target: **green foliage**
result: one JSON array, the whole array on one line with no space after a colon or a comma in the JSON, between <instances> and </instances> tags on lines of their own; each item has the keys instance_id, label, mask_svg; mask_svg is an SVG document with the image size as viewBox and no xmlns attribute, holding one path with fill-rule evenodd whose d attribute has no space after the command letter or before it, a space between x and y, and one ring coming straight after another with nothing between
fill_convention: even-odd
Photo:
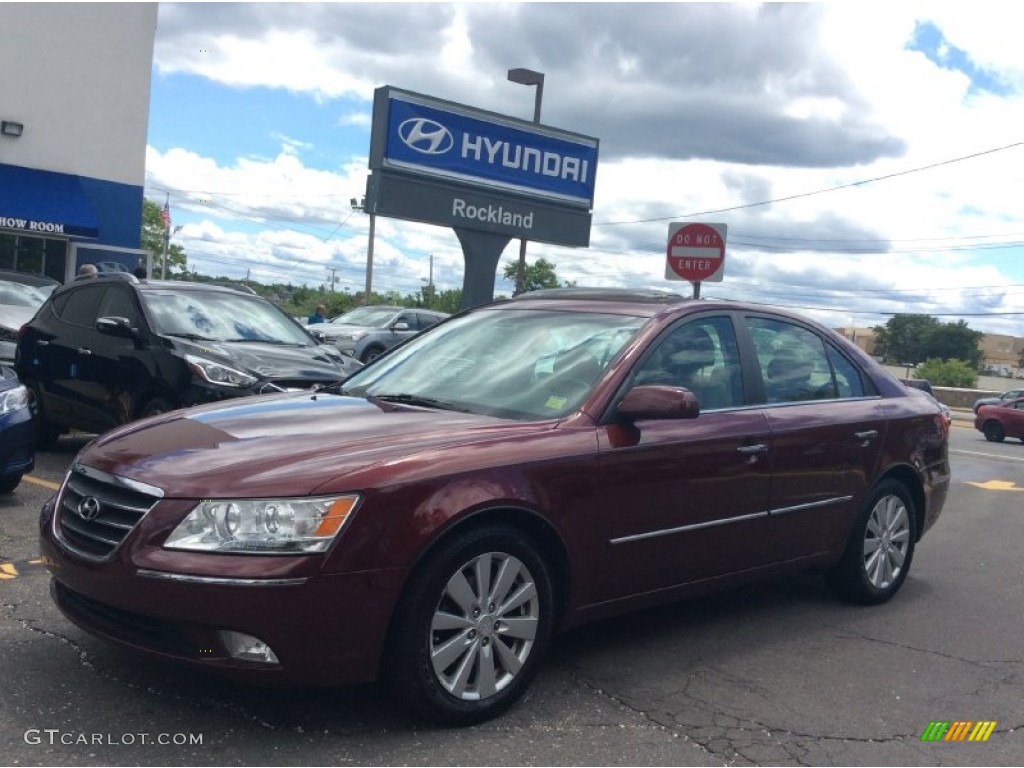
<instances>
[{"instance_id":1,"label":"green foliage","mask_svg":"<svg viewBox=\"0 0 1024 768\"><path fill-rule=\"evenodd\" d=\"M971 389L977 387L978 377L976 366L962 360L956 359L943 360L938 358L931 358L917 367L915 373L916 377L926 379L934 386L965 388Z\"/></svg>"},{"instance_id":2,"label":"green foliage","mask_svg":"<svg viewBox=\"0 0 1024 768\"><path fill-rule=\"evenodd\" d=\"M161 215L162 207L156 203L144 197L141 227L141 248L150 250L154 253L153 266L153 273L150 277L158 278L162 276L162 262L164 247L165 230ZM169 244L167 259L167 278L183 277L188 273L186 253L182 247L176 244Z\"/></svg>"},{"instance_id":3,"label":"green foliage","mask_svg":"<svg viewBox=\"0 0 1024 768\"><path fill-rule=\"evenodd\" d=\"M535 290L560 287L555 269L556 265L540 257L535 263L526 262L524 272L524 291L528 292ZM504 279L515 284L518 270L518 259L505 264L503 275ZM572 287L567 284L565 287Z\"/></svg>"},{"instance_id":4,"label":"green foliage","mask_svg":"<svg viewBox=\"0 0 1024 768\"><path fill-rule=\"evenodd\" d=\"M967 365L977 369L981 362L982 353L978 345L984 333L971 330L963 320L952 323L943 323L930 316L911 314L896 314L883 326L875 326L876 352L888 363L898 365L912 365L929 359L966 361Z\"/></svg>"}]
</instances>

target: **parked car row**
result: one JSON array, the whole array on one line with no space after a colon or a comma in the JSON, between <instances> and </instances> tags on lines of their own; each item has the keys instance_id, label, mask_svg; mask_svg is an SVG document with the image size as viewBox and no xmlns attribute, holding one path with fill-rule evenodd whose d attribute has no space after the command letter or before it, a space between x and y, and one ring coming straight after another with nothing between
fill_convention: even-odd
<instances>
[{"instance_id":1,"label":"parked car row","mask_svg":"<svg viewBox=\"0 0 1024 768\"><path fill-rule=\"evenodd\" d=\"M110 272L90 280L74 281L55 290L21 331L16 350L15 370L32 397L39 445L51 445L68 428L101 434L118 425L181 407L266 392L295 390L337 383L362 366L359 362L314 339L309 333L270 301L228 286L175 281L140 281L128 273Z\"/></svg>"},{"instance_id":2,"label":"parked car row","mask_svg":"<svg viewBox=\"0 0 1024 768\"><path fill-rule=\"evenodd\" d=\"M334 345L344 353L366 363L371 362L392 347L447 318L448 314L424 309L377 305L370 305L356 308L324 323L307 324L307 329L317 337Z\"/></svg>"},{"instance_id":3,"label":"parked car row","mask_svg":"<svg viewBox=\"0 0 1024 768\"><path fill-rule=\"evenodd\" d=\"M85 630L129 649L251 681L334 684L383 679L401 702L428 719L467 725L495 716L521 697L538 670L555 633L595 619L794 570L821 570L840 597L874 605L893 598L907 577L917 544L939 518L949 488L948 431L934 400L908 389L840 335L792 313L732 302L694 301L662 292L557 288L466 311L417 335L334 386L196 406L111 430L85 447L41 515L42 555L52 572L54 600L65 615ZM19 361L27 375L45 368L45 341L98 324L97 335L123 342L118 355L156 347L189 359L195 375L238 387L255 387L238 363L236 341L263 345L272 318L240 294L93 281L92 313L71 314L89 288L61 288L25 340ZM53 363L69 398L103 388L81 386L84 358ZM131 320L106 307L111 287L139 311Z\"/></svg>"}]
</instances>

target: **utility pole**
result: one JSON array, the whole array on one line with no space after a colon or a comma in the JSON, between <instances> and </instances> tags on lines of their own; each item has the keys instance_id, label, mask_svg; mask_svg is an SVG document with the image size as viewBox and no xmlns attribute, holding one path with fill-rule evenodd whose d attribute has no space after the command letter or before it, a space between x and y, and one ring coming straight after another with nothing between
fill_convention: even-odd
<instances>
[{"instance_id":1,"label":"utility pole","mask_svg":"<svg viewBox=\"0 0 1024 768\"><path fill-rule=\"evenodd\" d=\"M328 268L331 274L330 283L330 291L333 293L335 290L335 285L337 280L336 275L337 268Z\"/></svg>"}]
</instances>

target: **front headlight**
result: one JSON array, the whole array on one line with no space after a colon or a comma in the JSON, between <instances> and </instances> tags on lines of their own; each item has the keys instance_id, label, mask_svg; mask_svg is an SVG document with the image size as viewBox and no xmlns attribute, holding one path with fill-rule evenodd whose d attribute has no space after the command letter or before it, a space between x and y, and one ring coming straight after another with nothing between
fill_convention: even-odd
<instances>
[{"instance_id":1,"label":"front headlight","mask_svg":"<svg viewBox=\"0 0 1024 768\"><path fill-rule=\"evenodd\" d=\"M222 386L235 387L245 387L250 386L256 382L257 378L249 374L213 361L192 355L186 354L185 359L191 370L202 379L210 383Z\"/></svg>"},{"instance_id":2,"label":"front headlight","mask_svg":"<svg viewBox=\"0 0 1024 768\"><path fill-rule=\"evenodd\" d=\"M29 406L29 397L27 389L24 386L20 385L0 394L0 415L16 412Z\"/></svg>"},{"instance_id":3,"label":"front headlight","mask_svg":"<svg viewBox=\"0 0 1024 768\"><path fill-rule=\"evenodd\" d=\"M357 494L317 498L247 500L204 500L198 503L167 539L164 546L171 549L252 554L299 554L324 552L342 528L359 501Z\"/></svg>"},{"instance_id":4,"label":"front headlight","mask_svg":"<svg viewBox=\"0 0 1024 768\"><path fill-rule=\"evenodd\" d=\"M343 334L338 337L339 339L351 341L358 341L367 335L367 332L363 331L355 332Z\"/></svg>"}]
</instances>

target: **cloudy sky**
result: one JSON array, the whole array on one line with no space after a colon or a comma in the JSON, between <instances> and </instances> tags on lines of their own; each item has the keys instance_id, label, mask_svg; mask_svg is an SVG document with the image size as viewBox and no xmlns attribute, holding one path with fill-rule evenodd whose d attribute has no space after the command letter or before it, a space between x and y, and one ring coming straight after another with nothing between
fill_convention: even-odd
<instances>
[{"instance_id":1,"label":"cloudy sky","mask_svg":"<svg viewBox=\"0 0 1024 768\"><path fill-rule=\"evenodd\" d=\"M788 305L833 325L875 326L896 312L921 312L993 333L1024 334L1024 64L1019 37L1024 25L1024 4L1005 2L895 2L766 4L726 3L298 3L160 3L153 72L146 195L162 205L169 195L176 236L198 271L273 282L321 284L336 276L338 290L360 291L364 285L369 218L349 204L365 192L372 92L385 84L529 120L533 117L534 88L507 82L508 68L523 67L545 72L542 123L601 139L590 248L529 244L527 258L554 261L559 278L583 285L654 287L690 294L691 285L664 279L669 223L693 221L728 225L725 279L703 285L701 295ZM440 288L462 287L462 248L451 229L377 217L373 290L414 293L431 274ZM518 259L518 241L510 242L501 263ZM511 294L513 285L498 276L495 293Z\"/></svg>"}]
</instances>

